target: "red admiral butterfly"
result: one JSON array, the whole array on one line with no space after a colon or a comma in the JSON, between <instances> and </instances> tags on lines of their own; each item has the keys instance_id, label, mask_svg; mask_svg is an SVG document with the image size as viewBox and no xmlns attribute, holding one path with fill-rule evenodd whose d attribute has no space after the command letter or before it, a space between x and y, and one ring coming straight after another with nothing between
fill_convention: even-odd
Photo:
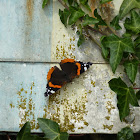
<instances>
[{"instance_id":1,"label":"red admiral butterfly","mask_svg":"<svg viewBox=\"0 0 140 140\"><path fill-rule=\"evenodd\" d=\"M61 60L60 66L62 70L61 70L57 67L55 66L50 69L47 76L48 83L47 83L45 95L46 96L50 95L54 93L58 90L65 84L72 81L72 79L73 79L77 76L86 71L92 64L91 62L85 63L78 61L73 60L75 59L63 59L65 60Z\"/></svg>"}]
</instances>

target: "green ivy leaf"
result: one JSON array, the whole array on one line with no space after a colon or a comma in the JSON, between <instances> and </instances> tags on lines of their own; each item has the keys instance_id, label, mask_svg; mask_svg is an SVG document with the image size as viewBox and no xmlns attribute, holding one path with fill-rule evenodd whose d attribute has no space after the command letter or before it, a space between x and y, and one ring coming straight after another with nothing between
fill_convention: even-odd
<instances>
[{"instance_id":1,"label":"green ivy leaf","mask_svg":"<svg viewBox=\"0 0 140 140\"><path fill-rule=\"evenodd\" d=\"M104 37L105 37L107 36L102 36L100 39L101 43L102 55L105 59L108 59L109 51L109 49L103 46L106 46L104 45L104 41L102 41Z\"/></svg>"},{"instance_id":2,"label":"green ivy leaf","mask_svg":"<svg viewBox=\"0 0 140 140\"><path fill-rule=\"evenodd\" d=\"M79 1L82 5L86 5L84 4L88 3L88 0L79 0Z\"/></svg>"},{"instance_id":3,"label":"green ivy leaf","mask_svg":"<svg viewBox=\"0 0 140 140\"><path fill-rule=\"evenodd\" d=\"M69 1L67 0L62 0L66 3Z\"/></svg>"},{"instance_id":4,"label":"green ivy leaf","mask_svg":"<svg viewBox=\"0 0 140 140\"><path fill-rule=\"evenodd\" d=\"M117 140L134 140L134 137L132 129L128 127L124 127L126 128L122 128L120 132L118 132L117 136Z\"/></svg>"},{"instance_id":5,"label":"green ivy leaf","mask_svg":"<svg viewBox=\"0 0 140 140\"><path fill-rule=\"evenodd\" d=\"M48 1L49 0L44 0L42 5L42 9L43 8L47 5Z\"/></svg>"},{"instance_id":6,"label":"green ivy leaf","mask_svg":"<svg viewBox=\"0 0 140 140\"><path fill-rule=\"evenodd\" d=\"M98 20L92 17L89 17L88 13L87 15L84 15L86 16L82 19L84 20L82 24L84 26L85 26L97 23L100 22Z\"/></svg>"},{"instance_id":7,"label":"green ivy leaf","mask_svg":"<svg viewBox=\"0 0 140 140\"><path fill-rule=\"evenodd\" d=\"M135 54L139 59L140 61L140 36L138 36L134 41L135 50Z\"/></svg>"},{"instance_id":8,"label":"green ivy leaf","mask_svg":"<svg viewBox=\"0 0 140 140\"><path fill-rule=\"evenodd\" d=\"M84 43L85 42L85 38L83 34L80 34L79 37L77 44L78 47Z\"/></svg>"},{"instance_id":9,"label":"green ivy leaf","mask_svg":"<svg viewBox=\"0 0 140 140\"><path fill-rule=\"evenodd\" d=\"M115 30L119 30L122 29L120 25L119 24L119 16L115 16L111 23L110 24Z\"/></svg>"},{"instance_id":10,"label":"green ivy leaf","mask_svg":"<svg viewBox=\"0 0 140 140\"><path fill-rule=\"evenodd\" d=\"M140 46L140 36L138 36L134 41L134 45L136 48L139 44Z\"/></svg>"},{"instance_id":11,"label":"green ivy leaf","mask_svg":"<svg viewBox=\"0 0 140 140\"><path fill-rule=\"evenodd\" d=\"M140 61L140 36L138 36L134 41L135 50L135 54L139 59Z\"/></svg>"},{"instance_id":12,"label":"green ivy leaf","mask_svg":"<svg viewBox=\"0 0 140 140\"><path fill-rule=\"evenodd\" d=\"M60 132L60 130L59 125L55 122L51 120L42 118L38 118L38 122L40 127L45 134L45 137L53 140L68 140L68 136L69 136L66 132L64 133L65 132Z\"/></svg>"},{"instance_id":13,"label":"green ivy leaf","mask_svg":"<svg viewBox=\"0 0 140 140\"><path fill-rule=\"evenodd\" d=\"M75 8L79 8L79 4L75 1L74 1L73 5Z\"/></svg>"},{"instance_id":14,"label":"green ivy leaf","mask_svg":"<svg viewBox=\"0 0 140 140\"><path fill-rule=\"evenodd\" d=\"M68 140L69 135L68 134L67 132L60 132L60 135L58 140Z\"/></svg>"},{"instance_id":15,"label":"green ivy leaf","mask_svg":"<svg viewBox=\"0 0 140 140\"><path fill-rule=\"evenodd\" d=\"M68 0L69 5L71 6L72 5L74 0Z\"/></svg>"},{"instance_id":16,"label":"green ivy leaf","mask_svg":"<svg viewBox=\"0 0 140 140\"><path fill-rule=\"evenodd\" d=\"M70 12L71 10L71 14L69 18L68 24L71 25L75 23L79 18L84 16L85 14L82 10L71 6L72 7L69 7Z\"/></svg>"},{"instance_id":17,"label":"green ivy leaf","mask_svg":"<svg viewBox=\"0 0 140 140\"><path fill-rule=\"evenodd\" d=\"M15 140L24 140L28 139L29 136L30 138L30 130L31 132L30 123L28 122L26 122L23 127L22 127L20 131L17 135L17 139Z\"/></svg>"},{"instance_id":18,"label":"green ivy leaf","mask_svg":"<svg viewBox=\"0 0 140 140\"><path fill-rule=\"evenodd\" d=\"M129 13L129 11L135 8L140 8L140 0L124 0L120 8L119 15L120 15L120 19L122 19L125 15Z\"/></svg>"},{"instance_id":19,"label":"green ivy leaf","mask_svg":"<svg viewBox=\"0 0 140 140\"><path fill-rule=\"evenodd\" d=\"M96 24L96 26L99 25L105 25L106 27L106 23L105 22L99 14L98 13L96 8L94 11L94 15L99 21L100 22Z\"/></svg>"},{"instance_id":20,"label":"green ivy leaf","mask_svg":"<svg viewBox=\"0 0 140 140\"><path fill-rule=\"evenodd\" d=\"M113 0L100 0L100 4L104 4L111 1Z\"/></svg>"},{"instance_id":21,"label":"green ivy leaf","mask_svg":"<svg viewBox=\"0 0 140 140\"><path fill-rule=\"evenodd\" d=\"M109 85L112 91L113 90L116 94L117 92L117 97L118 101L117 104L119 111L120 119L122 122L122 119L129 115L130 110L129 109L129 104L130 104L134 106L139 106L138 103L134 90L130 87L126 87L128 86L122 81L120 77L118 78L111 79L109 82Z\"/></svg>"},{"instance_id":22,"label":"green ivy leaf","mask_svg":"<svg viewBox=\"0 0 140 140\"><path fill-rule=\"evenodd\" d=\"M137 99L140 100L140 89L136 94Z\"/></svg>"},{"instance_id":23,"label":"green ivy leaf","mask_svg":"<svg viewBox=\"0 0 140 140\"><path fill-rule=\"evenodd\" d=\"M42 138L37 136L31 136L30 131L31 133L30 123L28 122L26 122L23 127L22 127L20 131L17 135L17 136L16 140L48 140L46 138Z\"/></svg>"},{"instance_id":24,"label":"green ivy leaf","mask_svg":"<svg viewBox=\"0 0 140 140\"><path fill-rule=\"evenodd\" d=\"M90 6L88 4L88 0L79 0L80 3L86 8L90 11L91 11Z\"/></svg>"},{"instance_id":25,"label":"green ivy leaf","mask_svg":"<svg viewBox=\"0 0 140 140\"><path fill-rule=\"evenodd\" d=\"M129 38L119 38L119 37L115 35L111 35L106 37L105 36L102 40L102 42L101 42L104 47L109 48L110 48L110 64L113 72L114 74L122 58L123 54L123 52L127 52L134 53L134 50L132 40Z\"/></svg>"},{"instance_id":26,"label":"green ivy leaf","mask_svg":"<svg viewBox=\"0 0 140 140\"><path fill-rule=\"evenodd\" d=\"M129 60L124 63L124 66L127 74L131 82L134 83L136 76L138 68L138 64L139 64L138 60L134 59L135 60L129 61Z\"/></svg>"},{"instance_id":27,"label":"green ivy leaf","mask_svg":"<svg viewBox=\"0 0 140 140\"><path fill-rule=\"evenodd\" d=\"M139 16L137 12L133 10L131 13L131 20L127 18L125 21L124 25L127 30L130 30L137 34L140 33L140 14Z\"/></svg>"},{"instance_id":28,"label":"green ivy leaf","mask_svg":"<svg viewBox=\"0 0 140 140\"><path fill-rule=\"evenodd\" d=\"M133 35L128 32L125 33L121 36L124 37L131 37Z\"/></svg>"},{"instance_id":29,"label":"green ivy leaf","mask_svg":"<svg viewBox=\"0 0 140 140\"><path fill-rule=\"evenodd\" d=\"M139 59L140 61L140 45L138 45L135 50L135 54Z\"/></svg>"},{"instance_id":30,"label":"green ivy leaf","mask_svg":"<svg viewBox=\"0 0 140 140\"><path fill-rule=\"evenodd\" d=\"M64 10L63 12L60 8L59 10L59 14L61 22L65 25L66 28L67 26L67 21L70 14L69 10L65 9Z\"/></svg>"}]
</instances>

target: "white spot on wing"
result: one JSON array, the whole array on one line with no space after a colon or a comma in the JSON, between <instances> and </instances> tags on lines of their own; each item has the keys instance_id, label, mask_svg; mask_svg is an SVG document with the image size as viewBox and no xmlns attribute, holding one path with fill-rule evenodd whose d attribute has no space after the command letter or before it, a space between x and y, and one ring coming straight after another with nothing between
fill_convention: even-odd
<instances>
[{"instance_id":1,"label":"white spot on wing","mask_svg":"<svg viewBox=\"0 0 140 140\"><path fill-rule=\"evenodd\" d=\"M54 93L56 92L52 90L49 92Z\"/></svg>"},{"instance_id":2,"label":"white spot on wing","mask_svg":"<svg viewBox=\"0 0 140 140\"><path fill-rule=\"evenodd\" d=\"M87 71L87 67L84 67L84 71Z\"/></svg>"}]
</instances>

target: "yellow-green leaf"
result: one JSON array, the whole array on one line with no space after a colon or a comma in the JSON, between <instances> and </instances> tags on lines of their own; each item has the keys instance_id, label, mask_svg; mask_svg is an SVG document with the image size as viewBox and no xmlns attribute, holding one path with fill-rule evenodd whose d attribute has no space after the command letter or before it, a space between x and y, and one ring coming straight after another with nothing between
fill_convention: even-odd
<instances>
[{"instance_id":1,"label":"yellow-green leaf","mask_svg":"<svg viewBox=\"0 0 140 140\"><path fill-rule=\"evenodd\" d=\"M42 5L42 9L43 8L47 5L48 1L49 0L44 0Z\"/></svg>"}]
</instances>

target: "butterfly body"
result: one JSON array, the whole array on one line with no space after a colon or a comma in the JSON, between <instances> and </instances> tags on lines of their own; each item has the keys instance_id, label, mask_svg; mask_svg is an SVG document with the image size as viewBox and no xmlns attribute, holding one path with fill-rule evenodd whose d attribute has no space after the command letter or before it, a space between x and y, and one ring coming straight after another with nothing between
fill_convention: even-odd
<instances>
[{"instance_id":1,"label":"butterfly body","mask_svg":"<svg viewBox=\"0 0 140 140\"><path fill-rule=\"evenodd\" d=\"M48 96L54 93L58 90L64 85L67 83L72 81L72 79L73 79L77 76L78 76L87 70L92 64L91 62L85 63L78 61L73 60L75 59L65 59L60 62L61 71L58 67L55 67L57 66L51 68L48 73L47 78L48 82L46 88L45 96Z\"/></svg>"}]
</instances>

